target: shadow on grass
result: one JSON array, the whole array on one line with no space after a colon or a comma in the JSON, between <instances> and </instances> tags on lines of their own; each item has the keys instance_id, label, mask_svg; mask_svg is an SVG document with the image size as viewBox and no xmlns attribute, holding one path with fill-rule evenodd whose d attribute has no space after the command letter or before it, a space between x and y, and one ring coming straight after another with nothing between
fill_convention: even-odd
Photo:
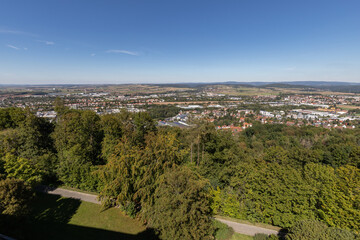
<instances>
[{"instance_id":1,"label":"shadow on grass","mask_svg":"<svg viewBox=\"0 0 360 240\"><path fill-rule=\"evenodd\" d=\"M32 207L27 217L21 219L8 216L1 216L0 221L0 233L13 237L19 240L24 239L34 239L38 240L47 239L55 240L60 239L104 239L115 240L119 239L130 240L136 240L149 239L158 240L158 238L154 232L150 229L135 235L128 234L100 229L80 226L68 224L74 214L75 214L81 203L78 199L62 198L56 195L37 194L39 195L31 205Z\"/></svg>"}]
</instances>

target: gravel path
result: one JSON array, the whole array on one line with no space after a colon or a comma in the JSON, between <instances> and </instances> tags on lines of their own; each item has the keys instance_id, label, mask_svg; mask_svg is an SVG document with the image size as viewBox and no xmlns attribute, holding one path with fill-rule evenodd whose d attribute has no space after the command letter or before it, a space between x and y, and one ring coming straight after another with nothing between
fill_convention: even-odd
<instances>
[{"instance_id":1,"label":"gravel path","mask_svg":"<svg viewBox=\"0 0 360 240\"><path fill-rule=\"evenodd\" d=\"M95 203L96 204L100 204L100 202L97 197L96 195L79 192L74 191L60 188L52 188L44 186L42 186L38 188L39 191L44 192L50 194L59 195L64 197L78 199L87 202ZM235 232L251 236L253 236L257 233L272 234L278 234L278 231L255 226L231 221L218 218L215 218L219 221L224 223L233 228Z\"/></svg>"},{"instance_id":2,"label":"gravel path","mask_svg":"<svg viewBox=\"0 0 360 240\"><path fill-rule=\"evenodd\" d=\"M258 233L268 234L269 235L273 234L277 235L279 232L275 230L268 229L256 226L240 223L235 222L218 218L215 219L217 220L224 223L233 228L235 232L240 233L246 235L253 236Z\"/></svg>"},{"instance_id":3,"label":"gravel path","mask_svg":"<svg viewBox=\"0 0 360 240\"><path fill-rule=\"evenodd\" d=\"M44 186L42 186L38 188L39 191L44 192L50 194L59 195L63 197L78 199L87 202L92 202L90 203L100 204L100 202L97 197L97 195L78 192L61 188L52 188Z\"/></svg>"}]
</instances>

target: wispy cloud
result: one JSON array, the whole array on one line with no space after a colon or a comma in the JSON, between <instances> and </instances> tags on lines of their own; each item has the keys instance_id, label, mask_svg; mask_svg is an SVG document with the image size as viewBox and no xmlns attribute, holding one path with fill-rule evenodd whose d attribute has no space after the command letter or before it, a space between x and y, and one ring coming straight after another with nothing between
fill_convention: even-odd
<instances>
[{"instance_id":1,"label":"wispy cloud","mask_svg":"<svg viewBox=\"0 0 360 240\"><path fill-rule=\"evenodd\" d=\"M37 40L38 42L43 43L47 45L54 45L55 43L51 41Z\"/></svg>"},{"instance_id":2,"label":"wispy cloud","mask_svg":"<svg viewBox=\"0 0 360 240\"><path fill-rule=\"evenodd\" d=\"M16 50L20 50L20 48L9 44L5 46L7 46L8 47Z\"/></svg>"},{"instance_id":3,"label":"wispy cloud","mask_svg":"<svg viewBox=\"0 0 360 240\"><path fill-rule=\"evenodd\" d=\"M29 36L34 37L39 36L37 35L32 33L21 31L16 30L4 29L0 29L0 34L6 34L21 35Z\"/></svg>"},{"instance_id":4,"label":"wispy cloud","mask_svg":"<svg viewBox=\"0 0 360 240\"><path fill-rule=\"evenodd\" d=\"M108 53L114 53L125 54L135 56L139 56L139 54L140 53L136 52L125 50L112 49L110 50L105 51Z\"/></svg>"},{"instance_id":5,"label":"wispy cloud","mask_svg":"<svg viewBox=\"0 0 360 240\"><path fill-rule=\"evenodd\" d=\"M27 50L29 49L25 47L23 48L14 46L14 45L9 44L5 45L9 48L16 50Z\"/></svg>"},{"instance_id":6,"label":"wispy cloud","mask_svg":"<svg viewBox=\"0 0 360 240\"><path fill-rule=\"evenodd\" d=\"M94 53L91 54L92 58L93 57L97 55Z\"/></svg>"}]
</instances>

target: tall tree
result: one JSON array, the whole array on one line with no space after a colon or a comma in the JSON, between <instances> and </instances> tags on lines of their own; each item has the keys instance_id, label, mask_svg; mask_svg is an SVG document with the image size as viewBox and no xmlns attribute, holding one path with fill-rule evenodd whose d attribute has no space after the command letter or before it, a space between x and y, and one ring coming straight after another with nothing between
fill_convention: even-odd
<instances>
[{"instance_id":1,"label":"tall tree","mask_svg":"<svg viewBox=\"0 0 360 240\"><path fill-rule=\"evenodd\" d=\"M205 239L213 239L213 223L211 218L210 197L208 192L209 182L193 172L188 167L180 167L167 170L165 174L158 179L159 184L154 194L155 198L154 204L147 210L149 213L149 225L160 231L160 236L164 239L192 239L196 240Z\"/></svg>"},{"instance_id":2,"label":"tall tree","mask_svg":"<svg viewBox=\"0 0 360 240\"><path fill-rule=\"evenodd\" d=\"M53 136L58 154L59 162L58 172L60 180L69 185L75 187L82 187L85 183L86 188L92 188L92 186L86 186L86 181L91 179L90 178L91 167L98 164L102 163L101 156L101 142L103 137L103 133L101 128L100 119L93 111L76 111L72 110L65 113L60 117L54 131Z\"/></svg>"}]
</instances>

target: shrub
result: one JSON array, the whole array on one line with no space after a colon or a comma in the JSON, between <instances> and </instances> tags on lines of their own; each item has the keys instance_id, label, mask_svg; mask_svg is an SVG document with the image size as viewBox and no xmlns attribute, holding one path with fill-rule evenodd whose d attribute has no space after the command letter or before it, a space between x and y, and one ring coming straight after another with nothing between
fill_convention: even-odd
<instances>
[{"instance_id":1,"label":"shrub","mask_svg":"<svg viewBox=\"0 0 360 240\"><path fill-rule=\"evenodd\" d=\"M215 220L214 222L215 230L215 239L218 240L227 240L231 238L234 233L234 230L230 227L229 227L225 224L219 221Z\"/></svg>"},{"instance_id":2,"label":"shrub","mask_svg":"<svg viewBox=\"0 0 360 240\"><path fill-rule=\"evenodd\" d=\"M327 229L326 230L326 235L327 235L329 240L340 240L338 239L345 240L355 240L356 235L349 231L341 229L335 228L329 228Z\"/></svg>"},{"instance_id":3,"label":"shrub","mask_svg":"<svg viewBox=\"0 0 360 240\"><path fill-rule=\"evenodd\" d=\"M328 240L328 239L325 232L328 227L323 223L318 221L312 220L305 220L295 223L289 230L289 232L286 237L286 240Z\"/></svg>"},{"instance_id":4,"label":"shrub","mask_svg":"<svg viewBox=\"0 0 360 240\"><path fill-rule=\"evenodd\" d=\"M279 237L276 235L272 235L274 234L270 235L267 239L268 240L279 240Z\"/></svg>"}]
</instances>

